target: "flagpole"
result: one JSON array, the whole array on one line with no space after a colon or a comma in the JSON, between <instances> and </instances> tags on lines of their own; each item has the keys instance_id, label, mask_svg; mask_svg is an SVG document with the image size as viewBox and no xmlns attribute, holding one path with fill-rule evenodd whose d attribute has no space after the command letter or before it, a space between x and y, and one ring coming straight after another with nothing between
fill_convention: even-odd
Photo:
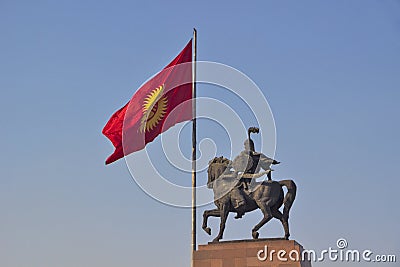
<instances>
[{"instance_id":1,"label":"flagpole","mask_svg":"<svg viewBox=\"0 0 400 267\"><path fill-rule=\"evenodd\" d=\"M197 248L196 243L196 147L197 143L196 139L197 135L196 122L196 71L197 49L197 32L195 28L193 30L193 62L192 75L193 79L192 88L192 96L194 101L192 103L192 113L193 117L192 124L193 128L192 129L192 243L191 262L191 266L195 265L194 264L194 260L193 255Z\"/></svg>"}]
</instances>

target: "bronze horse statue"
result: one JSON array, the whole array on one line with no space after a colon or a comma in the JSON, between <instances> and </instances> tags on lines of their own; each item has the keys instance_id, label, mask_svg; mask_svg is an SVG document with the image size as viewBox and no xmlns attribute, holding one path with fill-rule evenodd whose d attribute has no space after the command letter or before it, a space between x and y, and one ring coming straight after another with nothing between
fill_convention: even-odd
<instances>
[{"instance_id":1,"label":"bronze horse statue","mask_svg":"<svg viewBox=\"0 0 400 267\"><path fill-rule=\"evenodd\" d=\"M217 242L223 238L223 234L226 222L229 212L237 212L233 204L235 200L235 191L241 190L246 199L245 211L250 212L260 208L264 216L261 220L252 230L252 237L256 240L259 236L258 230L270 220L276 218L281 221L285 232L284 238L288 239L290 235L288 222L290 209L295 199L297 187L293 180L274 181L270 180L261 182L256 182L252 179L252 190L246 191L242 187L239 190L239 185L242 177L237 172L231 171L232 162L231 160L222 157L211 160L208 169L208 187L213 189L216 209L203 211L203 222L202 229L211 236L211 230L207 225L208 218L211 216L216 217L220 217L220 226L219 233L212 242ZM269 171L254 175L250 178L255 178L260 177ZM284 196L283 186L287 187L287 192ZM278 209L284 204L283 213ZM259 164L264 164L261 160Z\"/></svg>"}]
</instances>

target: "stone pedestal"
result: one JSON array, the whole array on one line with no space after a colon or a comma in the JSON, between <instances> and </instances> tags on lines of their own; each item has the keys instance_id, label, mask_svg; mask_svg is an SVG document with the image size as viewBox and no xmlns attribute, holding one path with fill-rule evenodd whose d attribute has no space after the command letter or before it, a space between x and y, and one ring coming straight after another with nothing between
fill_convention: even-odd
<instances>
[{"instance_id":1,"label":"stone pedestal","mask_svg":"<svg viewBox=\"0 0 400 267\"><path fill-rule=\"evenodd\" d=\"M293 240L273 239L260 239L256 240L223 241L218 243L210 243L207 245L199 245L198 250L194 252L193 261L193 267L256 267L260 266L269 267L311 267L311 262L307 261L301 261L303 248L300 244ZM297 255L299 255L298 260L296 260Z\"/></svg>"}]
</instances>

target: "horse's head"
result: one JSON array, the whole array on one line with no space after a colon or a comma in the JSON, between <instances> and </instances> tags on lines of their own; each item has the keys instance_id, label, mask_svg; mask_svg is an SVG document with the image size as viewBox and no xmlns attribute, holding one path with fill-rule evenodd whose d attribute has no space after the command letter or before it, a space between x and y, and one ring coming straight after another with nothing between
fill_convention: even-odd
<instances>
[{"instance_id":1,"label":"horse's head","mask_svg":"<svg viewBox=\"0 0 400 267\"><path fill-rule=\"evenodd\" d=\"M228 159L222 156L220 157L216 157L209 162L208 173L208 178L207 187L209 188L213 188L213 182L218 178L224 173L229 170L231 165L231 161Z\"/></svg>"}]
</instances>

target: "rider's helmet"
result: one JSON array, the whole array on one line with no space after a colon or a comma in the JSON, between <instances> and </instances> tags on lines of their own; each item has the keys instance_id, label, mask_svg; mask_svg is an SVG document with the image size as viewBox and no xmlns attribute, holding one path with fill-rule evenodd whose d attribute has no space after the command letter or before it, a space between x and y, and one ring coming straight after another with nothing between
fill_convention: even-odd
<instances>
[{"instance_id":1,"label":"rider's helmet","mask_svg":"<svg viewBox=\"0 0 400 267\"><path fill-rule=\"evenodd\" d=\"M246 151L250 151L254 152L255 150L255 148L253 140L249 138L250 139L246 139L244 143L244 147Z\"/></svg>"},{"instance_id":2,"label":"rider's helmet","mask_svg":"<svg viewBox=\"0 0 400 267\"><path fill-rule=\"evenodd\" d=\"M255 148L254 143L250 136L251 133L259 133L259 128L255 127L250 127L248 130L248 139L245 140L244 145L245 150L248 151L255 152Z\"/></svg>"}]
</instances>

